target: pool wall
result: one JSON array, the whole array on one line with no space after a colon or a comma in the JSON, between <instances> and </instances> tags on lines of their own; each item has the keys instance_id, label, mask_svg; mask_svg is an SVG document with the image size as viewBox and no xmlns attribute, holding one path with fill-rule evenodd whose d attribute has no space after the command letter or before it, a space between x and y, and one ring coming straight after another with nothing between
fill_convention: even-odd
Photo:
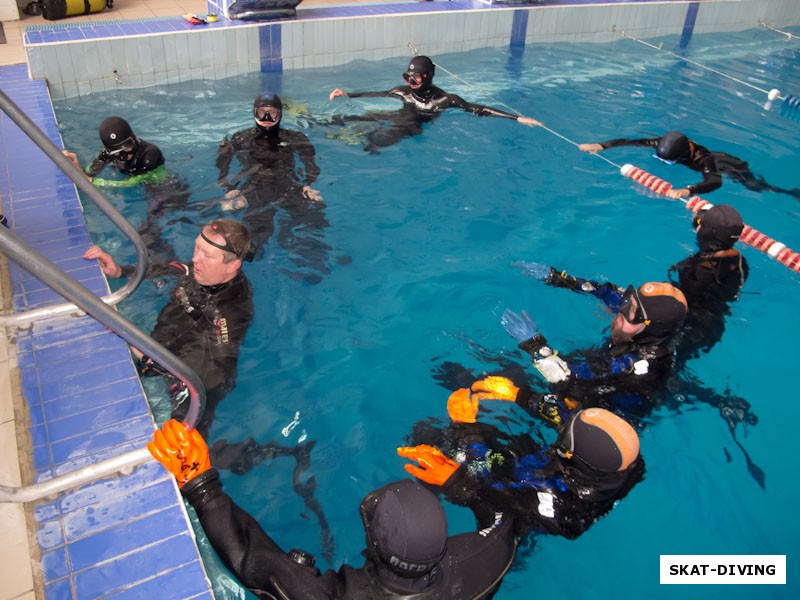
<instances>
[{"instance_id":1,"label":"pool wall","mask_svg":"<svg viewBox=\"0 0 800 600\"><path fill-rule=\"evenodd\" d=\"M195 27L178 18L142 20L126 23L100 21L82 25L51 25L25 29L25 43L31 78L47 80L52 98L61 99L116 89L137 88L196 79L218 79L250 72L279 72L285 69L324 68L359 60L373 61L410 54L410 46L423 54L434 55L489 47L520 46L538 42L608 42L619 38L619 30L641 38L670 35L744 30L757 26L759 20L781 26L800 24L800 14L796 0L740 0L689 2L676 1L600 4L517 5L487 4L471 0L454 0L449 2L338 6L297 9L297 18L267 23L228 20Z\"/></svg>"}]
</instances>

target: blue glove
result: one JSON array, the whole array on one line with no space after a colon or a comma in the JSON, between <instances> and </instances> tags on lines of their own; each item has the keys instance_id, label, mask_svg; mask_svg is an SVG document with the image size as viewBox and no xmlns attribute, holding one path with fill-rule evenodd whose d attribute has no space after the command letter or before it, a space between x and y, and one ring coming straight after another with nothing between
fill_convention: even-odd
<instances>
[{"instance_id":1,"label":"blue glove","mask_svg":"<svg viewBox=\"0 0 800 600\"><path fill-rule=\"evenodd\" d=\"M527 275L541 281L546 281L550 276L552 270L550 266L541 263L521 261L517 261L512 264L513 266L519 268Z\"/></svg>"},{"instance_id":2,"label":"blue glove","mask_svg":"<svg viewBox=\"0 0 800 600\"><path fill-rule=\"evenodd\" d=\"M501 321L506 331L520 343L531 339L538 334L538 329L535 323L525 311L519 315L510 310L506 310L503 315Z\"/></svg>"}]
</instances>

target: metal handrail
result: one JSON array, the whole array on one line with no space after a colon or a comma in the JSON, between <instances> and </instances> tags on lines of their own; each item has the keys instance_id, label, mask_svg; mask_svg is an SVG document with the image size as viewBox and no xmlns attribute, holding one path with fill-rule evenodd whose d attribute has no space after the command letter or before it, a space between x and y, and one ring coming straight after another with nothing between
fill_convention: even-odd
<instances>
[{"instance_id":1,"label":"metal handrail","mask_svg":"<svg viewBox=\"0 0 800 600\"><path fill-rule=\"evenodd\" d=\"M89 315L124 339L128 344L142 351L185 383L190 396L190 406L184 422L187 427L194 427L205 408L205 389L201 379L186 363L131 323L116 311L33 248L4 227L0 226L0 249L11 259L59 293L79 306ZM145 447L82 468L37 484L17 488L0 485L0 502L26 502L40 499L89 482L112 473L132 468L151 459Z\"/></svg>"},{"instance_id":2,"label":"metal handrail","mask_svg":"<svg viewBox=\"0 0 800 600\"><path fill-rule=\"evenodd\" d=\"M147 266L147 250L137 231L116 209L74 164L70 161L26 114L0 89L0 107L22 130L75 184L112 222L133 244L137 257L134 272L125 285L101 300L113 306L128 296L137 288L144 276ZM24 327L37 320L71 314L79 310L75 304L65 303L8 315L0 314L0 325Z\"/></svg>"}]
</instances>

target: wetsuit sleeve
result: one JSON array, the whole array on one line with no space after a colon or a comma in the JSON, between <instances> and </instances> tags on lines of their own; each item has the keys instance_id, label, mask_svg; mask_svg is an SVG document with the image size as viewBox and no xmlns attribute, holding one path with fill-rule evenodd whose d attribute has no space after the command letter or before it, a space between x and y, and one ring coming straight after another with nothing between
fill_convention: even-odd
<instances>
[{"instance_id":1,"label":"wetsuit sleeve","mask_svg":"<svg viewBox=\"0 0 800 600\"><path fill-rule=\"evenodd\" d=\"M657 148L660 138L635 139L622 138L605 141L599 144L605 149L622 146L637 146Z\"/></svg>"},{"instance_id":2,"label":"wetsuit sleeve","mask_svg":"<svg viewBox=\"0 0 800 600\"><path fill-rule=\"evenodd\" d=\"M718 168L717 163L712 153L702 146L695 145L691 158L685 165L696 171L702 173L703 179L700 183L693 185L687 186L687 190L694 195L707 193L716 190L722 186L722 176Z\"/></svg>"},{"instance_id":3,"label":"wetsuit sleeve","mask_svg":"<svg viewBox=\"0 0 800 600\"><path fill-rule=\"evenodd\" d=\"M188 276L190 272L190 265L176 261L164 264L149 264L145 274L145 278L150 279L163 276ZM134 273L135 269L134 265L122 265L120 277L128 278Z\"/></svg>"},{"instance_id":4,"label":"wetsuit sleeve","mask_svg":"<svg viewBox=\"0 0 800 600\"><path fill-rule=\"evenodd\" d=\"M293 132L293 145L299 159L295 165L295 169L298 175L298 178L301 185L310 185L317 180L320 173L320 169L315 160L315 148L307 136L300 132Z\"/></svg>"},{"instance_id":5,"label":"wetsuit sleeve","mask_svg":"<svg viewBox=\"0 0 800 600\"><path fill-rule=\"evenodd\" d=\"M559 271L552 267L551 268L550 274L544 282L553 287L565 288L578 293L591 295L601 300L611 309L615 311L619 310L625 290L610 282L603 283L587 279L579 278L568 274L565 270Z\"/></svg>"},{"instance_id":6,"label":"wetsuit sleeve","mask_svg":"<svg viewBox=\"0 0 800 600\"><path fill-rule=\"evenodd\" d=\"M384 97L397 97L396 88L392 88L394 89L383 91L372 91L352 92L348 92L348 96L352 98L361 98Z\"/></svg>"},{"instance_id":7,"label":"wetsuit sleeve","mask_svg":"<svg viewBox=\"0 0 800 600\"><path fill-rule=\"evenodd\" d=\"M105 167L111 160L111 156L103 149L91 164L85 169L85 173L89 176L93 178L97 176Z\"/></svg>"},{"instance_id":8,"label":"wetsuit sleeve","mask_svg":"<svg viewBox=\"0 0 800 600\"><path fill-rule=\"evenodd\" d=\"M478 116L488 116L505 118L517 120L519 116L492 107L468 102L459 96L454 94L447 94L450 107L459 108Z\"/></svg>"},{"instance_id":9,"label":"wetsuit sleeve","mask_svg":"<svg viewBox=\"0 0 800 600\"><path fill-rule=\"evenodd\" d=\"M227 180L231 163L235 153L234 146L230 138L225 137L220 144L217 155L216 162L216 166L219 171L218 183L229 192L231 188Z\"/></svg>"},{"instance_id":10,"label":"wetsuit sleeve","mask_svg":"<svg viewBox=\"0 0 800 600\"><path fill-rule=\"evenodd\" d=\"M212 468L191 481L182 488L182 494L193 507L210 542L225 565L244 586L261 598L266 592L280 598L336 598L342 586L337 574L331 571L321 574L317 568L300 564L289 558L273 539L265 532L254 518L242 509L224 492L216 469Z\"/></svg>"}]
</instances>

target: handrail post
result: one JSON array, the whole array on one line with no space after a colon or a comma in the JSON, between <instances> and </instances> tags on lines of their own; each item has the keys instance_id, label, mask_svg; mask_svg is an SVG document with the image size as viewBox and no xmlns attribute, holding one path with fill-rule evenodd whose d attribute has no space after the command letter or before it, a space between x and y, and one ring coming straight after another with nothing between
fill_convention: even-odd
<instances>
[{"instance_id":1,"label":"handrail post","mask_svg":"<svg viewBox=\"0 0 800 600\"><path fill-rule=\"evenodd\" d=\"M75 184L112 222L133 244L137 257L134 272L126 284L102 300L113 305L130 295L138 286L143 278L148 264L147 250L138 232L71 161L65 156L41 130L4 92L0 89L0 107L22 130ZM9 326L27 323L40 318L49 318L74 312L78 307L69 303L10 315L0 315L0 324Z\"/></svg>"},{"instance_id":2,"label":"handrail post","mask_svg":"<svg viewBox=\"0 0 800 600\"><path fill-rule=\"evenodd\" d=\"M128 321L116 311L104 303L94 294L56 266L40 253L5 228L0 226L0 249L12 260L84 310L89 315L124 339L128 344L143 351L186 384L190 398L190 406L184 422L188 428L194 427L205 409L205 389L199 376L183 361ZM39 492L28 492L26 487L18 488L0 486L0 502L25 502L45 496L40 495L35 497L36 493L48 495L88 482L99 476L122 468L141 464L148 459L144 448L85 467L36 485Z\"/></svg>"}]
</instances>

